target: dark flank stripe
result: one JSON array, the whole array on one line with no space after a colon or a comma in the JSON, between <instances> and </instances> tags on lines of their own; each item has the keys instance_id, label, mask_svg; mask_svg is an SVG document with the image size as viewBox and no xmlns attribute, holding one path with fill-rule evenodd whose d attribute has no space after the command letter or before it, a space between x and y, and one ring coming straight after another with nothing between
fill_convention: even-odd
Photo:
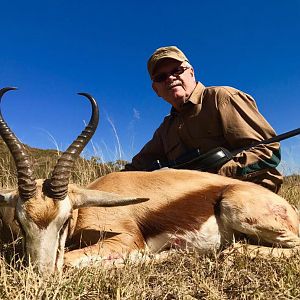
<instances>
[{"instance_id":1,"label":"dark flank stripe","mask_svg":"<svg viewBox=\"0 0 300 300\"><path fill-rule=\"evenodd\" d=\"M221 198L220 189L214 186L199 191L195 191L188 193L183 197L176 199L170 199L170 203L166 203L165 206L158 208L160 209L154 210L151 208L144 207L142 213L136 212L135 214L135 218L142 233L145 239L167 232L173 232L182 233L187 231L198 230L204 222L206 222L209 217L215 214L217 205Z\"/></svg>"}]
</instances>

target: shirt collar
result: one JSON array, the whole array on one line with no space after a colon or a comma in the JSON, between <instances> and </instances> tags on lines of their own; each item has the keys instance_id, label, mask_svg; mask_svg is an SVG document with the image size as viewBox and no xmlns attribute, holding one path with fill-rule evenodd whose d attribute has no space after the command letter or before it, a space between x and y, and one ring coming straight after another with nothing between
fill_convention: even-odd
<instances>
[{"instance_id":1,"label":"shirt collar","mask_svg":"<svg viewBox=\"0 0 300 300\"><path fill-rule=\"evenodd\" d=\"M205 87L201 82L197 82L197 84L194 90L190 96L188 100L194 104L200 104L202 101L202 97Z\"/></svg>"}]
</instances>

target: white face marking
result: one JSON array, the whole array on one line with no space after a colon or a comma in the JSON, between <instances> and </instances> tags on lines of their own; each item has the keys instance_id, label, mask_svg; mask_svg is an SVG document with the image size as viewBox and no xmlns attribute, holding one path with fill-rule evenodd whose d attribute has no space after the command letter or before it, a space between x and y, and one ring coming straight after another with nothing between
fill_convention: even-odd
<instances>
[{"instance_id":1,"label":"white face marking","mask_svg":"<svg viewBox=\"0 0 300 300\"><path fill-rule=\"evenodd\" d=\"M187 231L183 234L173 233L163 233L151 238L147 239L147 246L151 252L155 252L163 250L171 247L183 249L198 249L205 252L210 250L217 249L221 246L221 236L218 224L215 216L213 215L208 218L206 222L204 222L199 230Z\"/></svg>"},{"instance_id":2,"label":"white face marking","mask_svg":"<svg viewBox=\"0 0 300 300\"><path fill-rule=\"evenodd\" d=\"M67 221L68 221L72 211L72 207L71 202L68 197L58 202L58 214L49 224L46 228L39 228L28 216L24 208L23 201L18 201L16 208L17 215L25 234L26 252L31 264L35 265L42 272L53 272L57 267L58 271L62 267L63 263L64 248L68 229L68 225L65 226Z\"/></svg>"}]
</instances>

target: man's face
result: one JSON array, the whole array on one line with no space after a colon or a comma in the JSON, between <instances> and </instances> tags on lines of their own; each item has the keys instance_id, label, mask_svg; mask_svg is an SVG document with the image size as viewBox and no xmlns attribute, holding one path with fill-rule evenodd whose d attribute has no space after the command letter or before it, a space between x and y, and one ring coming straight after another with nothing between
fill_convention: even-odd
<instances>
[{"instance_id":1,"label":"man's face","mask_svg":"<svg viewBox=\"0 0 300 300\"><path fill-rule=\"evenodd\" d=\"M187 66L187 62L180 62L173 59L163 59L161 63L158 66L153 77L153 81L152 86L157 95L165 100L173 106L174 106L177 111L181 110L182 106L188 99L196 86L196 82L193 68Z\"/></svg>"}]
</instances>

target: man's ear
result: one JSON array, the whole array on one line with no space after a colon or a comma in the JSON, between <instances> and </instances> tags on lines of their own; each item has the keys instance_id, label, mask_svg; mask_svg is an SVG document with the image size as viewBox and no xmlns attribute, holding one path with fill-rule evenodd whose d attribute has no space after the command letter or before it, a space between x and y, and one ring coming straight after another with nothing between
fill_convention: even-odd
<instances>
[{"instance_id":1,"label":"man's ear","mask_svg":"<svg viewBox=\"0 0 300 300\"><path fill-rule=\"evenodd\" d=\"M194 70L191 66L190 70L192 77L195 78L195 75Z\"/></svg>"},{"instance_id":2,"label":"man's ear","mask_svg":"<svg viewBox=\"0 0 300 300\"><path fill-rule=\"evenodd\" d=\"M155 82L152 82L152 88L159 98L160 97L162 96L160 95L157 87Z\"/></svg>"}]
</instances>

